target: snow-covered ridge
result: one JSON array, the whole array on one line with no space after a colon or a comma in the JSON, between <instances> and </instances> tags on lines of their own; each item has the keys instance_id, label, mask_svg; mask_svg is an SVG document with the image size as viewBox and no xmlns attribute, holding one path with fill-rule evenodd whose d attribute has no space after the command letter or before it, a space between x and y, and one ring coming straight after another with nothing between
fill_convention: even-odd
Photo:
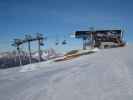
<instances>
[{"instance_id":1,"label":"snow-covered ridge","mask_svg":"<svg viewBox=\"0 0 133 100\"><path fill-rule=\"evenodd\" d=\"M8 52L0 53L0 68L11 68L9 67L19 66L19 58L17 54L18 53L14 51L12 52ZM62 56L62 54L55 52L55 50L51 48L43 51L42 52L42 56L41 56L44 61L48 60ZM23 66L24 65L29 64L29 54L26 52L21 52L21 57ZM39 61L39 57L38 52L33 52L32 55L32 63L38 62Z\"/></svg>"}]
</instances>

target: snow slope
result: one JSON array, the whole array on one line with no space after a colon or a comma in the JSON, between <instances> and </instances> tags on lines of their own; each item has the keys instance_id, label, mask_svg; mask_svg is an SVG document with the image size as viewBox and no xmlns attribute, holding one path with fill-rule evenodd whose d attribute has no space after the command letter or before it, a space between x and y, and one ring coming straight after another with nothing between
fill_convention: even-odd
<instances>
[{"instance_id":1,"label":"snow slope","mask_svg":"<svg viewBox=\"0 0 133 100\"><path fill-rule=\"evenodd\" d=\"M133 45L130 45L122 48L118 48L102 50L96 53L88 55L82 56L82 57L71 60L56 63L46 62L39 63L37 64L27 65L19 68L15 68L3 70L0 70L0 100L133 100L133 58L132 53L133 49ZM27 68L25 67L30 68L27 66L31 66L35 68L34 70L28 71L22 71L22 69Z\"/></svg>"}]
</instances>

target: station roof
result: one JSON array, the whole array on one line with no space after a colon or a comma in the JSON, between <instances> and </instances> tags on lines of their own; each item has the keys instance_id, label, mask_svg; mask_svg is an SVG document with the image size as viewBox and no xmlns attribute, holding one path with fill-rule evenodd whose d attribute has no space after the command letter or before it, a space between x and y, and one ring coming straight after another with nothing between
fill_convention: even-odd
<instances>
[{"instance_id":1,"label":"station roof","mask_svg":"<svg viewBox=\"0 0 133 100\"><path fill-rule=\"evenodd\" d=\"M120 30L95 30L89 31L91 30L87 31L76 31L75 34L76 37L83 37L93 34L109 34L107 33L115 34L119 34L120 35L122 31Z\"/></svg>"}]
</instances>

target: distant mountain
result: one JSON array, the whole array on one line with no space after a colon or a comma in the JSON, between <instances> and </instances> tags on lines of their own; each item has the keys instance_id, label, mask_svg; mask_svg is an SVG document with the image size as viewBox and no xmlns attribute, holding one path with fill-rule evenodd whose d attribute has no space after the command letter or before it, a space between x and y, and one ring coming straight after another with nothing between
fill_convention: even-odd
<instances>
[{"instance_id":1,"label":"distant mountain","mask_svg":"<svg viewBox=\"0 0 133 100\"><path fill-rule=\"evenodd\" d=\"M19 66L19 59L18 55L16 51L11 51L13 52L6 52L0 53L0 68L8 68L12 67ZM55 58L62 56L62 54L55 52L55 50L51 48L43 51L42 50L42 54L41 58L42 56L42 61L44 61ZM21 52L20 56L21 54L22 64L24 65L29 64L29 56L27 52ZM33 54L32 52L32 63L38 62L39 61L39 57L38 52L34 52Z\"/></svg>"},{"instance_id":2,"label":"distant mountain","mask_svg":"<svg viewBox=\"0 0 133 100\"><path fill-rule=\"evenodd\" d=\"M14 51L12 52L6 52L0 53L0 68L7 68L14 67L19 65L19 58L17 54L18 53ZM21 57L23 65L24 65L29 63L28 58L29 60L27 53L23 52L21 52Z\"/></svg>"},{"instance_id":3,"label":"distant mountain","mask_svg":"<svg viewBox=\"0 0 133 100\"><path fill-rule=\"evenodd\" d=\"M58 53L52 48L42 51L42 55L41 53L42 57L41 55L42 59L43 60L47 60L59 57L63 55L64 54ZM32 52L32 58L37 59L35 60L39 60L39 56L38 52L34 52L33 54Z\"/></svg>"}]
</instances>

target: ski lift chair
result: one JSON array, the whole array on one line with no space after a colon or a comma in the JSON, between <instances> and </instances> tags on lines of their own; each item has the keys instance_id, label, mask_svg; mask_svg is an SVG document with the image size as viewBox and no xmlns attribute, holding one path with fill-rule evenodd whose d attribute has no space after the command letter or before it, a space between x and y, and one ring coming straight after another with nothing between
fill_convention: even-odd
<instances>
[{"instance_id":1,"label":"ski lift chair","mask_svg":"<svg viewBox=\"0 0 133 100\"><path fill-rule=\"evenodd\" d=\"M65 39L62 43L62 45L66 45L67 43Z\"/></svg>"},{"instance_id":2,"label":"ski lift chair","mask_svg":"<svg viewBox=\"0 0 133 100\"><path fill-rule=\"evenodd\" d=\"M56 41L55 45L59 45L58 41L57 43Z\"/></svg>"}]
</instances>

